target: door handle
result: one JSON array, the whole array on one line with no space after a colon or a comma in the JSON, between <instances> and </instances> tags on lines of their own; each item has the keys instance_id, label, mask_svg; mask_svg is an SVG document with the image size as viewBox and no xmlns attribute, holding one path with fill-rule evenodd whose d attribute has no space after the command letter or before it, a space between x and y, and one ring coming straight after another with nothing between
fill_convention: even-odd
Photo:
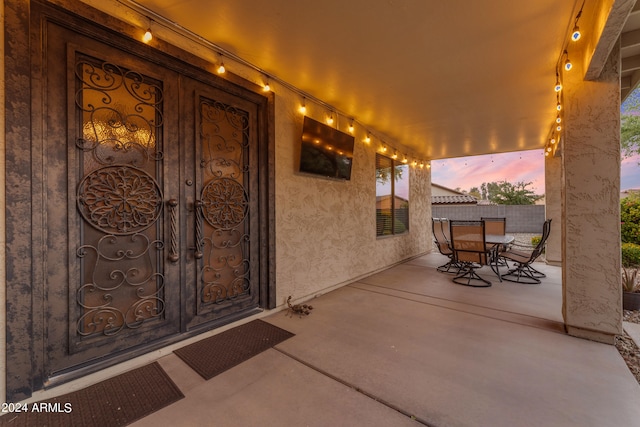
<instances>
[{"instance_id":1,"label":"door handle","mask_svg":"<svg viewBox=\"0 0 640 427\"><path fill-rule=\"evenodd\" d=\"M203 256L203 211L202 213L203 202L200 200L196 200L194 203L195 227L195 246L194 257L197 259L201 259Z\"/></svg>"},{"instance_id":2,"label":"door handle","mask_svg":"<svg viewBox=\"0 0 640 427\"><path fill-rule=\"evenodd\" d=\"M178 201L175 199L170 199L168 203L170 214L170 225L171 233L169 253L169 260L175 264L179 259L178 244L178 224L177 211Z\"/></svg>"}]
</instances>

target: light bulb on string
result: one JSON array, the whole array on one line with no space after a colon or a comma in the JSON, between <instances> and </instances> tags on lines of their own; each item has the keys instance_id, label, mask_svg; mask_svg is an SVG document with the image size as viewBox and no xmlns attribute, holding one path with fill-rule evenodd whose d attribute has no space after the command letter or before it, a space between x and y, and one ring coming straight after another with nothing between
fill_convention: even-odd
<instances>
[{"instance_id":1,"label":"light bulb on string","mask_svg":"<svg viewBox=\"0 0 640 427\"><path fill-rule=\"evenodd\" d=\"M576 24L573 29L572 31L571 40L574 42L578 41L581 37L581 33L578 25Z\"/></svg>"},{"instance_id":2,"label":"light bulb on string","mask_svg":"<svg viewBox=\"0 0 640 427\"><path fill-rule=\"evenodd\" d=\"M566 58L564 62L564 68L566 71L570 71L573 67L573 65L570 60L568 56L568 53L565 49L564 54L565 56L566 54Z\"/></svg>"},{"instance_id":3,"label":"light bulb on string","mask_svg":"<svg viewBox=\"0 0 640 427\"><path fill-rule=\"evenodd\" d=\"M350 123L349 128L348 127L349 132L353 134L354 130L354 124L353 119Z\"/></svg>"},{"instance_id":4,"label":"light bulb on string","mask_svg":"<svg viewBox=\"0 0 640 427\"><path fill-rule=\"evenodd\" d=\"M271 90L268 78L265 78L265 83L263 87L263 91L266 92L272 91Z\"/></svg>"},{"instance_id":5,"label":"light bulb on string","mask_svg":"<svg viewBox=\"0 0 640 427\"><path fill-rule=\"evenodd\" d=\"M153 39L153 35L151 29L149 28L148 27L146 31L144 34L142 39L144 43L148 43Z\"/></svg>"},{"instance_id":6,"label":"light bulb on string","mask_svg":"<svg viewBox=\"0 0 640 427\"><path fill-rule=\"evenodd\" d=\"M217 70L218 74L224 74L226 71L222 57L222 54L220 54L220 64Z\"/></svg>"},{"instance_id":7,"label":"light bulb on string","mask_svg":"<svg viewBox=\"0 0 640 427\"><path fill-rule=\"evenodd\" d=\"M582 10L582 7L576 16L574 27L572 31L571 38L572 41L574 42L578 41L581 37L581 32L578 25L578 22L581 16ZM583 8L584 6L584 2L582 6Z\"/></svg>"},{"instance_id":8,"label":"light bulb on string","mask_svg":"<svg viewBox=\"0 0 640 427\"><path fill-rule=\"evenodd\" d=\"M558 73L556 73L556 81L554 89L557 93L558 92L561 90L562 90L562 84L560 82Z\"/></svg>"},{"instance_id":9,"label":"light bulb on string","mask_svg":"<svg viewBox=\"0 0 640 427\"><path fill-rule=\"evenodd\" d=\"M326 120L327 124L332 125L334 121L333 116L332 112L331 114L330 112L329 115L328 115Z\"/></svg>"},{"instance_id":10,"label":"light bulb on string","mask_svg":"<svg viewBox=\"0 0 640 427\"><path fill-rule=\"evenodd\" d=\"M557 124L560 124L562 121L562 119L560 115L558 114L555 121L556 121Z\"/></svg>"},{"instance_id":11,"label":"light bulb on string","mask_svg":"<svg viewBox=\"0 0 640 427\"><path fill-rule=\"evenodd\" d=\"M306 106L306 102L304 97L302 100L301 106L300 104L299 110L301 114L305 115L307 111Z\"/></svg>"}]
</instances>

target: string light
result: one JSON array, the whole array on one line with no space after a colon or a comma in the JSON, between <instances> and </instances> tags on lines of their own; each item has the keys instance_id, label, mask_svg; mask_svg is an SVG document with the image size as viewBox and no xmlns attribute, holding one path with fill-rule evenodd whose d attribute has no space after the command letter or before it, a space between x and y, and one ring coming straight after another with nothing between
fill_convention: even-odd
<instances>
[{"instance_id":1,"label":"string light","mask_svg":"<svg viewBox=\"0 0 640 427\"><path fill-rule=\"evenodd\" d=\"M144 43L148 43L153 39L153 35L151 29L149 28L148 27L146 31L144 34L142 39Z\"/></svg>"},{"instance_id":2,"label":"string light","mask_svg":"<svg viewBox=\"0 0 640 427\"><path fill-rule=\"evenodd\" d=\"M304 115L307 115L306 99L310 99L315 103L324 107L330 111L329 115L326 120L328 124L334 125L333 109L332 106L315 97L311 96L290 84L275 77L269 77L263 70L251 63L227 50L215 44L202 39L196 39L185 33L180 32L178 33L194 41L211 50L219 55L218 65L215 69L217 73L221 75L227 72L223 56L231 57L235 64L240 64L258 72L263 76L264 84L262 88L264 92L271 92L270 81L275 79L279 85L302 97L302 102L299 108L299 112ZM404 154L402 160L403 163L408 164L418 165L417 156ZM142 40L146 43L150 42L153 38L152 30L149 25L144 34ZM348 132L354 134L356 131L355 126L360 123L355 119L349 118ZM368 144L372 142L372 137L371 132L365 129L366 135L363 140ZM131 8L136 12L140 13L151 21L151 18L136 8ZM159 24L165 27L169 24L161 20ZM381 151L386 152L388 151L387 147L383 147ZM395 150L394 159L398 158L397 150ZM336 112L336 118L339 119L340 112ZM419 167L424 167L424 161L422 161ZM427 164L428 169L431 166Z\"/></svg>"},{"instance_id":3,"label":"string light","mask_svg":"<svg viewBox=\"0 0 640 427\"><path fill-rule=\"evenodd\" d=\"M554 88L556 92L560 92L558 91L562 90L562 84L560 82L558 73L556 71L556 81L555 88Z\"/></svg>"},{"instance_id":4,"label":"string light","mask_svg":"<svg viewBox=\"0 0 640 427\"><path fill-rule=\"evenodd\" d=\"M579 40L581 37L581 33L578 25L576 24L574 27L573 32L572 30L571 40L575 42Z\"/></svg>"},{"instance_id":5,"label":"string light","mask_svg":"<svg viewBox=\"0 0 640 427\"><path fill-rule=\"evenodd\" d=\"M220 64L217 70L218 74L224 74L226 71L222 57L222 54L220 54Z\"/></svg>"},{"instance_id":6,"label":"string light","mask_svg":"<svg viewBox=\"0 0 640 427\"><path fill-rule=\"evenodd\" d=\"M586 0L583 0L582 6L575 17L573 28L569 37L569 41L565 42L556 66L556 84L555 89L557 93L557 98L556 109L557 113L555 123L550 130L548 144L546 144L545 156L549 156L552 151L552 147L560 140L560 133L563 127L561 124L562 122L561 112L563 108L560 98L560 94L558 92L563 89L560 80L559 69L568 72L573 69L573 65L569 57L568 50L568 44L578 41L582 35L578 24L585 4ZM557 138L555 135L557 132Z\"/></svg>"},{"instance_id":7,"label":"string light","mask_svg":"<svg viewBox=\"0 0 640 427\"><path fill-rule=\"evenodd\" d=\"M158 15L152 15L159 19L155 21L148 15L149 11L133 4L126 4L132 11L144 17L150 21L149 26L145 32L143 38L145 43L153 39L153 35L150 26L156 22L164 28L170 29L174 31L180 36L185 38L206 48L219 55L219 60L216 72L221 75L227 72L223 56L233 59L233 65L239 64L257 72L265 77L266 81L263 87L264 91L271 91L270 84L270 80L274 80L279 84L278 88L282 87L300 96L304 96L302 104L299 108L300 113L307 115L306 98L319 105L325 107L327 110L338 113L337 120L341 113L325 102L310 95L289 83L274 76L268 77L265 71L245 59L222 47L216 44L195 36L187 31L178 27L173 23L165 19ZM348 129L350 133L355 133L355 125L360 124L356 119L350 118L350 123ZM371 143L371 132L367 131L364 142ZM335 123L331 114L327 120L329 124ZM405 153L406 162L412 161L415 156L411 155L409 159ZM428 163L427 167L431 167Z\"/></svg>"},{"instance_id":8,"label":"string light","mask_svg":"<svg viewBox=\"0 0 640 427\"><path fill-rule=\"evenodd\" d=\"M581 8L576 17L575 22L574 28L573 28L571 36L571 40L574 42L578 41L581 37L581 33L578 24L578 22L581 16L582 11L582 7L584 7L584 1L583 4Z\"/></svg>"},{"instance_id":9,"label":"string light","mask_svg":"<svg viewBox=\"0 0 640 427\"><path fill-rule=\"evenodd\" d=\"M573 66L568 56L568 53L566 49L563 54L567 57L566 58L564 62L564 68L566 71L570 71L573 67Z\"/></svg>"}]
</instances>

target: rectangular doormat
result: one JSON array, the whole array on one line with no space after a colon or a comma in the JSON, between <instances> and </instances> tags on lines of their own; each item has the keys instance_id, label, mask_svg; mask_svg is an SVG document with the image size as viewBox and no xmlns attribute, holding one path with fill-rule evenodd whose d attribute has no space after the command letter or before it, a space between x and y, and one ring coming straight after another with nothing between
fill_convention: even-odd
<instances>
[{"instance_id":1,"label":"rectangular doormat","mask_svg":"<svg viewBox=\"0 0 640 427\"><path fill-rule=\"evenodd\" d=\"M174 353L206 380L210 379L293 336L294 334L260 320L255 320L248 323L202 340L174 351Z\"/></svg>"},{"instance_id":2,"label":"rectangular doormat","mask_svg":"<svg viewBox=\"0 0 640 427\"><path fill-rule=\"evenodd\" d=\"M153 363L106 380L81 390L40 402L25 404L26 412L12 412L0 417L0 426L23 427L45 426L50 427L64 426L109 427L125 426L185 397L157 362Z\"/></svg>"}]
</instances>

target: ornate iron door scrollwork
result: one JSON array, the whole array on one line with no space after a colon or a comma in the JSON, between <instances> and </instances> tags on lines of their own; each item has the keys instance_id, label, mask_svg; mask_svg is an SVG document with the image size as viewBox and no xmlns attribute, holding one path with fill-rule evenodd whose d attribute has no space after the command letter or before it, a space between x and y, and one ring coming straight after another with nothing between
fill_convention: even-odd
<instances>
[{"instance_id":1,"label":"ornate iron door scrollwork","mask_svg":"<svg viewBox=\"0 0 640 427\"><path fill-rule=\"evenodd\" d=\"M202 253L202 266L200 270L199 305L202 311L210 310L217 305L229 304L234 300L250 295L250 248L252 243L247 218L250 204L247 184L250 178L249 157L249 113L224 103L201 97L200 110L201 190L196 205L196 257Z\"/></svg>"},{"instance_id":2,"label":"ornate iron door scrollwork","mask_svg":"<svg viewBox=\"0 0 640 427\"><path fill-rule=\"evenodd\" d=\"M80 234L82 242L76 253L82 264L82 281L76 292L77 312L76 330L79 337L115 336L126 330L137 329L146 323L163 317L166 306L165 295L164 250L162 222L164 202L161 185L158 180L162 180L162 107L163 97L162 84L137 72L124 69L114 64L80 54L76 63L77 92L76 103L82 136L76 144L80 152L78 169L80 177L77 189L77 208L83 220ZM177 259L177 241L172 237L169 257ZM172 210L171 221L174 225L176 213ZM76 347L83 342L76 340Z\"/></svg>"}]
</instances>

